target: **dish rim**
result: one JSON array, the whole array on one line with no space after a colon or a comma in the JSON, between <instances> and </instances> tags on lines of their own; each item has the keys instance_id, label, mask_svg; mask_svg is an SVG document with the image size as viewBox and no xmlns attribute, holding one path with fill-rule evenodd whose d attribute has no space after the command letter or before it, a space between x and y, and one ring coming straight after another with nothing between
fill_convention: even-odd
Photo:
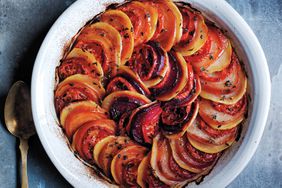
<instances>
[{"instance_id":1,"label":"dish rim","mask_svg":"<svg viewBox=\"0 0 282 188\"><path fill-rule=\"evenodd\" d=\"M248 129L252 128L251 132L249 131L243 141L249 143L244 145L242 144L238 150L233 156L226 166L224 166L222 171L215 175L210 181L206 182L205 181L197 187L206 187L210 186L225 187L233 181L246 166L254 154L259 144L266 124L270 105L271 87L270 77L267 62L263 50L258 40L252 30L239 14L225 1L211 0L202 0L201 2L197 2L197 0L182 0L182 1L191 3L194 7L201 6L210 10L214 7L213 11L222 17L217 16L231 27L240 26L240 30L236 31L240 34L240 41L244 47L249 47L245 49L247 57L256 60L249 62L249 65L253 74L254 93L253 110ZM72 4L69 8L65 10L53 25L46 36L41 46L36 59L32 75L31 93L32 101L32 109L35 127L41 142L47 154L55 166L68 182L69 182L74 186L79 186L81 182L77 178L73 177L76 174L71 174L68 169L61 165L48 142L44 136L44 131L40 126L42 118L45 118L37 115L37 111L41 108L40 97L37 87L41 84L38 78L43 70L42 65L47 52L49 43L54 37L59 26L71 20L70 16L72 12L77 11L80 4L92 1L91 0L85 1L79 0ZM256 65L252 65L252 62L256 62ZM106 2L114 2L110 0ZM212 8L208 8L209 4ZM247 51L248 49L253 49L249 51ZM243 158L245 160L239 160Z\"/></svg>"}]
</instances>

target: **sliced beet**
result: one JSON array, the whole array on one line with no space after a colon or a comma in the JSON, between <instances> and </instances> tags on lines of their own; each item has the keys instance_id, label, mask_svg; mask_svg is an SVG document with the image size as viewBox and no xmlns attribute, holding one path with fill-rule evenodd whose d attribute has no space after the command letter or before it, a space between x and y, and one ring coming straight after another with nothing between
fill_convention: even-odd
<instances>
[{"instance_id":1,"label":"sliced beet","mask_svg":"<svg viewBox=\"0 0 282 188\"><path fill-rule=\"evenodd\" d=\"M154 137L159 131L159 121L162 110L159 103L158 102L154 102L143 106L133 111L130 117L130 119L127 126L127 133L137 142L141 144L146 145L151 144Z\"/></svg>"}]
</instances>

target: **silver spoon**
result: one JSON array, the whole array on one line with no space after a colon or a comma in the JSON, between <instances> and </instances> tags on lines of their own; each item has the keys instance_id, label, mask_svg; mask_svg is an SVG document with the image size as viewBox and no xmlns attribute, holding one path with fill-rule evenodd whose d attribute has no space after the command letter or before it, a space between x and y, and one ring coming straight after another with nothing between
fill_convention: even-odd
<instances>
[{"instance_id":1,"label":"silver spoon","mask_svg":"<svg viewBox=\"0 0 282 188\"><path fill-rule=\"evenodd\" d=\"M31 101L30 96L29 89L26 84L22 81L16 81L10 89L8 95L6 99L4 113L5 123L8 130L12 134L20 139L20 146L19 146L21 153L21 160L22 164L21 168L22 176L22 188L28 188L27 164L28 141L29 137L35 134L35 130L33 122L32 114L31 109Z\"/></svg>"}]
</instances>

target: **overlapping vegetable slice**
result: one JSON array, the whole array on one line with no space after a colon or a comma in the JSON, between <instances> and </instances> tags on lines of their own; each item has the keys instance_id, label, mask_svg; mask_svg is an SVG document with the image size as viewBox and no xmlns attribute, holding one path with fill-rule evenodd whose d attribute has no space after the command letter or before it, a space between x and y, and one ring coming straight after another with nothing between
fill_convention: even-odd
<instances>
[{"instance_id":1,"label":"overlapping vegetable slice","mask_svg":"<svg viewBox=\"0 0 282 188\"><path fill-rule=\"evenodd\" d=\"M155 32L157 24L158 13L156 9L141 2L136 1L132 1L121 6L118 9L126 13L130 19L133 25L134 37L134 45L137 46L150 40L153 36Z\"/></svg>"},{"instance_id":2,"label":"overlapping vegetable slice","mask_svg":"<svg viewBox=\"0 0 282 188\"><path fill-rule=\"evenodd\" d=\"M115 134L122 136L127 135L126 131L126 127L128 124L132 111L126 111L128 112L124 112L120 117L118 121L117 129L117 133Z\"/></svg>"},{"instance_id":3,"label":"overlapping vegetable slice","mask_svg":"<svg viewBox=\"0 0 282 188\"><path fill-rule=\"evenodd\" d=\"M205 99L201 99L199 103L199 114L205 122L206 122L212 127L215 129L231 129L236 126L243 121L247 108L247 98L245 94L238 102L232 105L227 105L220 103L210 101Z\"/></svg>"},{"instance_id":4,"label":"overlapping vegetable slice","mask_svg":"<svg viewBox=\"0 0 282 188\"><path fill-rule=\"evenodd\" d=\"M197 73L201 74L201 72L212 73L217 71L221 71L229 65L231 60L232 50L231 44L229 40L219 29L212 26L211 26L209 27L208 28L208 38L202 48L192 55L191 56L187 56L185 57L186 61L191 63L192 64L194 69Z\"/></svg>"},{"instance_id":5,"label":"overlapping vegetable slice","mask_svg":"<svg viewBox=\"0 0 282 188\"><path fill-rule=\"evenodd\" d=\"M115 91L119 91L126 90L137 92L143 95L148 96L150 95L150 91L149 90L136 73L132 71L129 67L125 66L122 66L118 69L117 74L117 75L111 79L107 86L107 93L111 93Z\"/></svg>"},{"instance_id":6,"label":"overlapping vegetable slice","mask_svg":"<svg viewBox=\"0 0 282 188\"><path fill-rule=\"evenodd\" d=\"M107 96L103 101L102 104L103 109L104 109L109 113L111 118L115 120L119 120L120 116L126 112L131 111L142 105L150 103L151 101L146 97L145 96L135 92L129 91L116 91Z\"/></svg>"},{"instance_id":7,"label":"overlapping vegetable slice","mask_svg":"<svg viewBox=\"0 0 282 188\"><path fill-rule=\"evenodd\" d=\"M245 74L243 70L235 53L233 53L232 56L232 60L228 67L223 70L219 72L215 72L210 74L207 73L200 76L201 82L202 90L200 94L203 98L211 100L215 102L226 104L234 104L240 100L245 93L246 91L247 83L247 79Z\"/></svg>"},{"instance_id":8,"label":"overlapping vegetable slice","mask_svg":"<svg viewBox=\"0 0 282 188\"><path fill-rule=\"evenodd\" d=\"M199 95L201 91L201 86L199 77L195 74L194 73L194 72L191 65L188 63L187 62L188 80L185 86L181 92L171 100L166 103L167 104L178 106L183 107L181 106L186 106L190 104L196 100Z\"/></svg>"},{"instance_id":9,"label":"overlapping vegetable slice","mask_svg":"<svg viewBox=\"0 0 282 188\"><path fill-rule=\"evenodd\" d=\"M173 158L172 152L169 143L169 141L164 137L159 134L155 138L154 137L152 150L150 163L153 170L156 176L163 182L171 187L180 187L191 181L195 180L197 178L197 174L193 173L182 168L177 164Z\"/></svg>"},{"instance_id":10,"label":"overlapping vegetable slice","mask_svg":"<svg viewBox=\"0 0 282 188\"><path fill-rule=\"evenodd\" d=\"M108 177L111 177L111 163L113 159L118 152L126 147L130 146L135 145L133 141L128 137L118 136L119 137L113 136L108 136L97 143L94 148L93 153L96 164L99 166Z\"/></svg>"},{"instance_id":11,"label":"overlapping vegetable slice","mask_svg":"<svg viewBox=\"0 0 282 188\"><path fill-rule=\"evenodd\" d=\"M183 18L183 31L182 36L180 41L174 48L174 49L182 54L182 55L187 56L191 55L198 51L206 42L208 37L208 28L205 23L204 19L200 12L198 12L190 8L191 7L180 5L182 6L178 6Z\"/></svg>"},{"instance_id":12,"label":"overlapping vegetable slice","mask_svg":"<svg viewBox=\"0 0 282 188\"><path fill-rule=\"evenodd\" d=\"M194 147L203 152L213 154L213 153L217 153L222 151L226 149L231 146L234 142L236 140L231 140L224 144L220 145L208 144L200 142L197 140L193 138L188 136L189 141L193 147Z\"/></svg>"},{"instance_id":13,"label":"overlapping vegetable slice","mask_svg":"<svg viewBox=\"0 0 282 188\"><path fill-rule=\"evenodd\" d=\"M103 22L98 22L84 27L78 36L75 42L75 47L91 52L101 64L105 74L111 76L116 74L117 67L120 66L120 62L122 45L122 39L120 34L114 27L107 23Z\"/></svg>"},{"instance_id":14,"label":"overlapping vegetable slice","mask_svg":"<svg viewBox=\"0 0 282 188\"><path fill-rule=\"evenodd\" d=\"M165 76L169 68L169 59L167 53L155 42L147 42L149 43L143 44L135 48L132 56L130 60L127 65L140 76L141 79L148 88L152 87L160 83Z\"/></svg>"},{"instance_id":15,"label":"overlapping vegetable slice","mask_svg":"<svg viewBox=\"0 0 282 188\"><path fill-rule=\"evenodd\" d=\"M138 185L142 187L143 188L151 187L152 188L158 188L156 187L163 188L169 188L169 186L160 181L154 174L154 173L151 167L150 162L151 153L149 153L146 157L145 156L139 165L138 170L137 181Z\"/></svg>"},{"instance_id":16,"label":"overlapping vegetable slice","mask_svg":"<svg viewBox=\"0 0 282 188\"><path fill-rule=\"evenodd\" d=\"M148 149L139 145L131 145L133 146L128 146L123 149L116 154L111 163L111 172L114 179L117 184L123 187L135 187L139 184L137 184L137 179L138 167L141 162L148 152Z\"/></svg>"},{"instance_id":17,"label":"overlapping vegetable slice","mask_svg":"<svg viewBox=\"0 0 282 188\"><path fill-rule=\"evenodd\" d=\"M119 10L109 10L107 11L101 15L100 20L100 21L105 22L109 24L119 31L120 34L122 38L122 43L121 60L121 64L124 65L126 61L128 61L130 58L132 54L134 46L134 39L133 30L133 26L128 16L123 12Z\"/></svg>"},{"instance_id":18,"label":"overlapping vegetable slice","mask_svg":"<svg viewBox=\"0 0 282 188\"><path fill-rule=\"evenodd\" d=\"M172 152L173 157L177 164L182 168L195 173L202 173L202 172L210 170L214 165L217 160L221 154L221 153L210 154L202 152L193 147L188 140L185 134L181 138L177 139L173 139L169 140Z\"/></svg>"},{"instance_id":19,"label":"overlapping vegetable slice","mask_svg":"<svg viewBox=\"0 0 282 188\"><path fill-rule=\"evenodd\" d=\"M189 127L196 117L198 113L199 106L198 101L195 101L195 102L189 105L181 107L178 106L166 105L163 107L163 111L161 115L161 122L160 126L163 132L166 136L167 137L173 139L177 139L181 137L186 131L188 127Z\"/></svg>"},{"instance_id":20,"label":"overlapping vegetable slice","mask_svg":"<svg viewBox=\"0 0 282 188\"><path fill-rule=\"evenodd\" d=\"M148 5L153 7L158 10L158 21L157 28L153 37L152 40L159 42L161 46L165 51L169 51L172 47L172 46L180 41L182 34L182 16L179 10L174 3L170 0L163 1L159 0L155 0L151 1L144 0L143 2Z\"/></svg>"},{"instance_id":21,"label":"overlapping vegetable slice","mask_svg":"<svg viewBox=\"0 0 282 188\"><path fill-rule=\"evenodd\" d=\"M60 117L60 122L75 152L87 163L98 166L110 180L114 180L120 187L181 187L207 174L212 168L225 149L232 145L239 136L241 123L247 110L247 96L246 92L247 80L245 73L233 49L229 40L222 31L203 18L201 13L185 4L179 3L174 4L172 0L139 0L111 6L103 13L97 16L79 31L68 51L57 68L57 74L60 82L55 91L55 105L57 113Z\"/></svg>"},{"instance_id":22,"label":"overlapping vegetable slice","mask_svg":"<svg viewBox=\"0 0 282 188\"><path fill-rule=\"evenodd\" d=\"M140 107L133 111L132 112L129 118L129 120L126 128L128 135L129 135L137 142L142 145L146 145L151 144L154 137L159 131L159 124L160 116L162 112L162 110L160 106L160 103L156 102L152 102L154 103L147 104Z\"/></svg>"},{"instance_id":23,"label":"overlapping vegetable slice","mask_svg":"<svg viewBox=\"0 0 282 188\"><path fill-rule=\"evenodd\" d=\"M207 124L199 117L198 117L187 130L187 136L191 139L196 141L205 145L210 146L211 146L210 152L208 147L207 147L206 151L209 151L208 153L220 152L228 147L234 142L236 138L238 133L238 129L237 127L227 130L222 130L214 129ZM213 148L218 148L216 149ZM211 150L216 150L214 151Z\"/></svg>"},{"instance_id":24,"label":"overlapping vegetable slice","mask_svg":"<svg viewBox=\"0 0 282 188\"><path fill-rule=\"evenodd\" d=\"M180 53L174 52L170 52L169 54L168 52L169 60L169 68L165 76L161 82L155 86L151 88L152 95L158 100L163 101L169 101L182 91L185 86L187 82L188 76L187 66L185 61L183 57Z\"/></svg>"},{"instance_id":25,"label":"overlapping vegetable slice","mask_svg":"<svg viewBox=\"0 0 282 188\"><path fill-rule=\"evenodd\" d=\"M58 76L60 81L61 81L70 76L76 74L85 74L90 76L99 80L102 80L103 76L103 70L100 63L96 60L95 56L89 52L79 48L73 48L65 58L63 59L61 64L57 69Z\"/></svg>"},{"instance_id":26,"label":"overlapping vegetable slice","mask_svg":"<svg viewBox=\"0 0 282 188\"><path fill-rule=\"evenodd\" d=\"M89 100L93 101L99 104L105 94L105 91L100 81L87 75L76 74L66 78L66 79L57 86L55 93L55 105L57 113L59 114L63 108L72 102L78 101Z\"/></svg>"},{"instance_id":27,"label":"overlapping vegetable slice","mask_svg":"<svg viewBox=\"0 0 282 188\"><path fill-rule=\"evenodd\" d=\"M71 139L76 130L78 130L85 122L101 119L108 119L107 112L94 102L90 101L82 101L80 102L76 102L69 105L62 110L60 117L60 122L65 131L68 138Z\"/></svg>"},{"instance_id":28,"label":"overlapping vegetable slice","mask_svg":"<svg viewBox=\"0 0 282 188\"><path fill-rule=\"evenodd\" d=\"M72 145L73 149L78 152L79 156L87 162L91 164L94 164L93 151L94 147L99 141L108 136L116 134L115 133L115 122L111 120L107 119L97 119L99 120L95 120L84 123L75 133L73 136Z\"/></svg>"}]
</instances>

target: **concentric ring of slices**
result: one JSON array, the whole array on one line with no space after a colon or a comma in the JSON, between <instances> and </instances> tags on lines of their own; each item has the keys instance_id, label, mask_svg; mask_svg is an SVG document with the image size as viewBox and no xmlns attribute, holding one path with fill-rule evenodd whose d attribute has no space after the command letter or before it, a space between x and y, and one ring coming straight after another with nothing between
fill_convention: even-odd
<instances>
[{"instance_id":1,"label":"concentric ring of slices","mask_svg":"<svg viewBox=\"0 0 282 188\"><path fill-rule=\"evenodd\" d=\"M197 181L209 173L225 150L237 141L243 121L248 108L246 91L247 83L247 78L229 39L225 34L198 11L186 3L175 3L169 0L139 0L111 6L104 12L96 16L84 26L74 38L56 71L58 83L55 90L55 109L60 120L60 124L66 135L73 150L79 158L89 165L99 169L104 176L113 183L122 187L182 187L193 181Z\"/></svg>"}]
</instances>

